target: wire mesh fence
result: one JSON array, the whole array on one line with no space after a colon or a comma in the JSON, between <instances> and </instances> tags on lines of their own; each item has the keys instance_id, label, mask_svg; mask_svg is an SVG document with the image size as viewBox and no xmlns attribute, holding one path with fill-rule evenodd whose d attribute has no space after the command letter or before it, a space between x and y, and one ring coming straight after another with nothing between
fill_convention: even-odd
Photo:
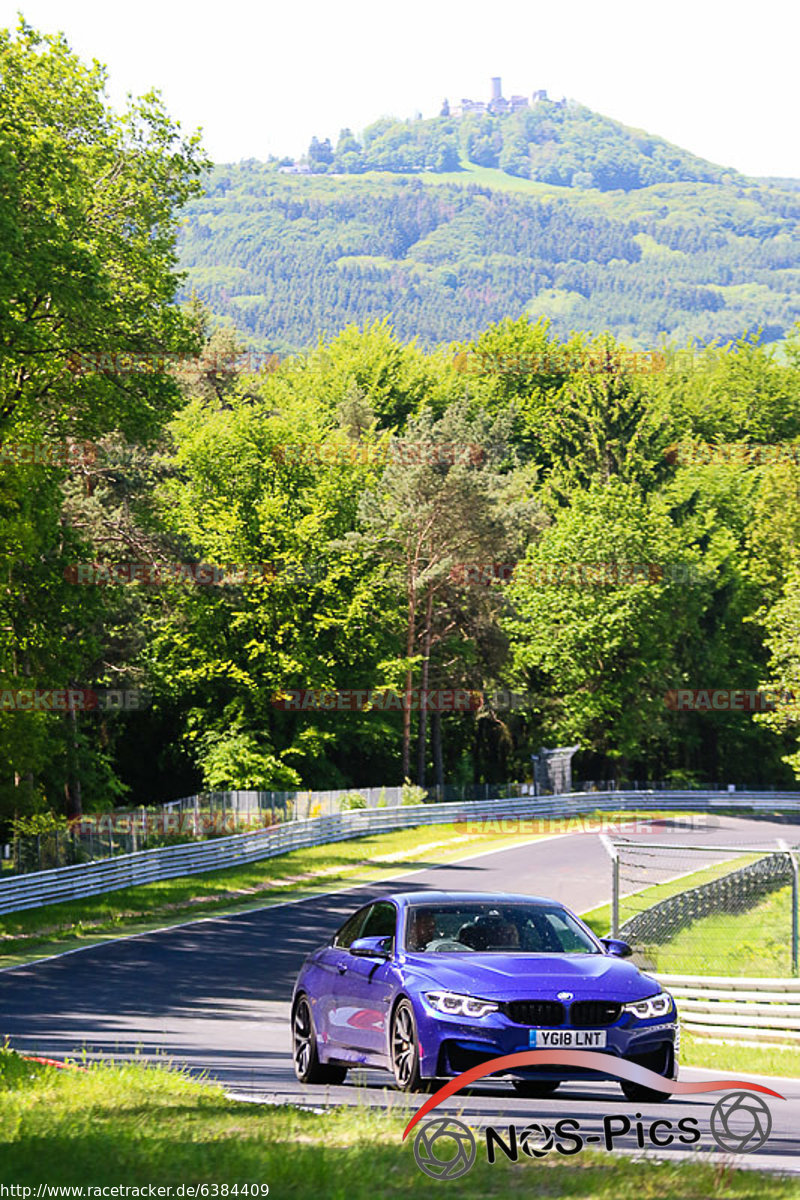
<instances>
[{"instance_id":1,"label":"wire mesh fence","mask_svg":"<svg viewBox=\"0 0 800 1200\"><path fill-rule=\"evenodd\" d=\"M162 805L89 814L64 829L14 838L0 847L0 878L66 866L142 851L251 832L295 821L332 816L351 810L393 808L405 805L436 804L535 797L537 802L546 802L548 794L529 781L513 781L504 783L450 784L423 788L410 784L326 790L205 792L171 801ZM726 811L729 796L731 812L749 803L747 796L782 796L787 793L759 792L716 783L674 791L668 781L650 781L632 785L628 790L652 797L664 793L663 804L670 809L680 797L680 807L687 807L687 797L715 794ZM598 795L598 807L605 807L615 794L624 795L620 784L604 780L579 782L571 795Z\"/></svg>"},{"instance_id":2,"label":"wire mesh fence","mask_svg":"<svg viewBox=\"0 0 800 1200\"><path fill-rule=\"evenodd\" d=\"M768 847L667 844L606 838L612 861L611 931L631 944L637 965L657 973L686 973L714 975L779 977L798 974L798 877L796 852L784 842Z\"/></svg>"},{"instance_id":3,"label":"wire mesh fence","mask_svg":"<svg viewBox=\"0 0 800 1200\"><path fill-rule=\"evenodd\" d=\"M157 808L141 808L86 815L65 828L53 828L41 833L15 836L6 848L2 877L89 862L125 854L269 829L290 822L330 816L353 810L391 808L429 803L450 803L458 801L514 798L531 793L531 784L510 782L502 784L450 785L425 789L411 784L322 791L236 791L203 793L171 801Z\"/></svg>"}]
</instances>

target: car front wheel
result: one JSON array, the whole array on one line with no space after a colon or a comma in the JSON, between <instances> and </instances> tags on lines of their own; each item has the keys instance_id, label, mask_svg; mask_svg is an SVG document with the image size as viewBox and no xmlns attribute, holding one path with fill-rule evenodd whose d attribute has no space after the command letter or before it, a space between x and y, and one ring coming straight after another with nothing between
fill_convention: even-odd
<instances>
[{"instance_id":1,"label":"car front wheel","mask_svg":"<svg viewBox=\"0 0 800 1200\"><path fill-rule=\"evenodd\" d=\"M635 1084L629 1081L620 1081L621 1089L627 1099L635 1103L657 1103L666 1102L671 1099L671 1093L667 1092L663 1092Z\"/></svg>"},{"instance_id":2,"label":"car front wheel","mask_svg":"<svg viewBox=\"0 0 800 1200\"><path fill-rule=\"evenodd\" d=\"M401 1000L397 1006L392 1017L390 1033L390 1042L391 1064L396 1084L399 1090L406 1092L427 1091L430 1085L421 1079L418 1035L413 1009L408 1000Z\"/></svg>"},{"instance_id":3,"label":"car front wheel","mask_svg":"<svg viewBox=\"0 0 800 1200\"><path fill-rule=\"evenodd\" d=\"M341 1084L347 1076L347 1068L331 1064L321 1064L318 1058L316 1036L309 1002L305 996L301 996L295 1006L292 1024L294 1063L295 1074L300 1082L310 1084Z\"/></svg>"},{"instance_id":4,"label":"car front wheel","mask_svg":"<svg viewBox=\"0 0 800 1200\"><path fill-rule=\"evenodd\" d=\"M639 1057L633 1061L663 1076L668 1086L676 1074L676 1064L674 1051L670 1048L665 1051ZM643 1086L627 1080L620 1080L620 1087L627 1099L635 1103L662 1103L670 1100L672 1094L667 1085L667 1090L663 1091Z\"/></svg>"}]
</instances>

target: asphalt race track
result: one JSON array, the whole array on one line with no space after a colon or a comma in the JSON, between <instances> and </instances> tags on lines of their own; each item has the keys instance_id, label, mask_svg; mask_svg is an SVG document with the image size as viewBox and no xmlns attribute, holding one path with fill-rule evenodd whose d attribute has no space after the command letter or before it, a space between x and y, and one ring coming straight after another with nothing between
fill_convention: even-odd
<instances>
[{"instance_id":1,"label":"asphalt race track","mask_svg":"<svg viewBox=\"0 0 800 1200\"><path fill-rule=\"evenodd\" d=\"M319 1108L326 1104L391 1104L413 1114L426 1097L401 1097L381 1072L353 1071L346 1085L322 1089L300 1085L294 1078L289 1047L289 1000L294 979L305 954L326 940L352 909L374 896L408 888L520 892L554 897L580 912L608 900L610 872L608 859L595 834L579 832L441 865L432 862L397 879L221 918L208 918L155 933L126 938L0 973L0 1030L19 1051L63 1058L86 1049L92 1054L121 1057L166 1054L195 1071L208 1071L234 1095L254 1101L295 1102ZM545 1123L568 1117L579 1120L582 1135L600 1135L604 1116L630 1117L633 1129L614 1143L617 1149L636 1149L635 1121L698 1118L701 1142L693 1147L677 1143L651 1153L723 1155L709 1134L709 1112L724 1093L708 1093L659 1105L636 1105L625 1099L615 1083L565 1084L553 1098L540 1102L520 1098L500 1080L483 1083L446 1102L439 1111L460 1115L470 1126ZM765 1146L750 1155L724 1156L739 1165L800 1173L800 1081L747 1077L786 1095L786 1102L767 1097L774 1125ZM658 841L767 846L784 837L792 844L800 841L798 826L733 818L713 818L707 827L688 830L659 821ZM724 1073L683 1070L681 1079L715 1079Z\"/></svg>"}]
</instances>

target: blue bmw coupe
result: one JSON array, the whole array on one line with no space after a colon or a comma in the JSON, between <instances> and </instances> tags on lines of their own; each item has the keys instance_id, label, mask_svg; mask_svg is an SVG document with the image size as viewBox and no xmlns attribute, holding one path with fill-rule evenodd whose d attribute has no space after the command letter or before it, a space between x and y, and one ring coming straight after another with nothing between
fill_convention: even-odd
<instances>
[{"instance_id":1,"label":"blue bmw coupe","mask_svg":"<svg viewBox=\"0 0 800 1200\"><path fill-rule=\"evenodd\" d=\"M497 1057L534 1048L584 1049L604 1052L646 1067L671 1080L677 1076L678 1022L674 1001L653 979L624 959L632 953L626 943L609 938L599 939L568 908L548 899L508 894L404 892L373 901L354 912L327 944L306 958L296 983L291 1007L295 1074L304 1083L342 1083L350 1066L388 1069L402 1091L428 1090L435 1082ZM546 1097L565 1079L601 1078L596 1072L562 1068L521 1070L511 1079L516 1090L527 1097ZM621 1089L633 1101L666 1100L668 1095L623 1080Z\"/></svg>"}]
</instances>

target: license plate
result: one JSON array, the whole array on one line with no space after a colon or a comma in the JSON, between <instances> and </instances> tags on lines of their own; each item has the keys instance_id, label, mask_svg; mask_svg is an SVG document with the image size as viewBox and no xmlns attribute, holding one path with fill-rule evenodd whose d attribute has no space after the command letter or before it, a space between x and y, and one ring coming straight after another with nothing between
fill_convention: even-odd
<instances>
[{"instance_id":1,"label":"license plate","mask_svg":"<svg viewBox=\"0 0 800 1200\"><path fill-rule=\"evenodd\" d=\"M529 1046L541 1049L548 1048L556 1048L567 1049L576 1048L601 1049L606 1047L606 1030L540 1029L530 1029L529 1034Z\"/></svg>"}]
</instances>

